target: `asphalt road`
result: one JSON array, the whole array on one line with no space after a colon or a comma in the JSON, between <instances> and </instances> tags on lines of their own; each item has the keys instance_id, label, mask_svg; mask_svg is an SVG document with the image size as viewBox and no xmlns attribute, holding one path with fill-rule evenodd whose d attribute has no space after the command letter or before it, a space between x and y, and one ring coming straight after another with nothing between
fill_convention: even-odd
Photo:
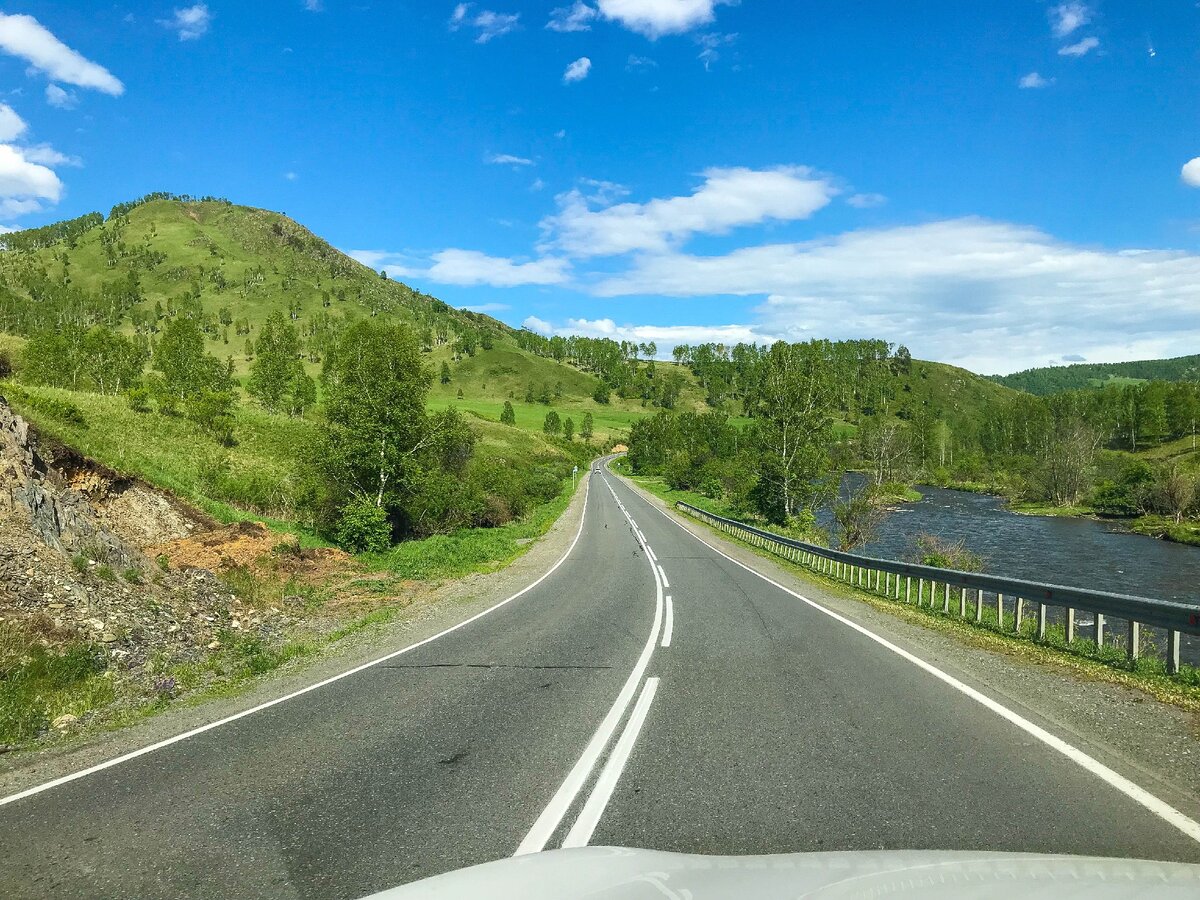
<instances>
[{"instance_id":1,"label":"asphalt road","mask_svg":"<svg viewBox=\"0 0 1200 900\"><path fill-rule=\"evenodd\" d=\"M615 476L593 474L579 538L560 566L524 595L431 642L294 699L77 780L0 805L0 895L8 897L80 896L355 897L432 874L541 848L603 844L722 854L854 849L964 849L1074 853L1200 862L1200 836L1144 800L863 632L773 585L696 539Z\"/></svg>"}]
</instances>

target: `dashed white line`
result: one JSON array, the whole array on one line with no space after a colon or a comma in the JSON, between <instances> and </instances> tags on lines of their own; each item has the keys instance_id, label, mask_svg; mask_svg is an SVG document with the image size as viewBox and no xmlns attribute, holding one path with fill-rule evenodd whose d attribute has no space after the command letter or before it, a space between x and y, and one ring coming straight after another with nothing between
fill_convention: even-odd
<instances>
[{"instance_id":1,"label":"dashed white line","mask_svg":"<svg viewBox=\"0 0 1200 900\"><path fill-rule=\"evenodd\" d=\"M673 632L673 603L672 598L669 594L665 599L665 623L663 631L663 637L660 646L664 648L670 648Z\"/></svg>"},{"instance_id":2,"label":"dashed white line","mask_svg":"<svg viewBox=\"0 0 1200 900\"><path fill-rule=\"evenodd\" d=\"M610 800L639 735L653 701L659 682L659 678L648 678L645 684L627 724L600 775L593 791L572 828L562 843L563 848L587 846L594 831Z\"/></svg>"},{"instance_id":3,"label":"dashed white line","mask_svg":"<svg viewBox=\"0 0 1200 900\"><path fill-rule=\"evenodd\" d=\"M663 583L665 587L670 587L665 571L661 565L659 565L658 570L661 577Z\"/></svg>"}]
</instances>

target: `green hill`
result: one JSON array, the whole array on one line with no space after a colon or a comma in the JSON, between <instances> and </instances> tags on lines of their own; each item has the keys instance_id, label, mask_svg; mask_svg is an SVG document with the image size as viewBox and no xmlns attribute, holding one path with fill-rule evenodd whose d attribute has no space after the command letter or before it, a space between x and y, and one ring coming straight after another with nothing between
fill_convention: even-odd
<instances>
[{"instance_id":1,"label":"green hill","mask_svg":"<svg viewBox=\"0 0 1200 900\"><path fill-rule=\"evenodd\" d=\"M1200 354L1166 359L1143 360L1117 363L1083 363L1064 366L1034 368L1003 376L991 376L993 381L1015 389L1042 396L1065 391L1116 384L1140 383L1146 381L1200 381Z\"/></svg>"}]
</instances>

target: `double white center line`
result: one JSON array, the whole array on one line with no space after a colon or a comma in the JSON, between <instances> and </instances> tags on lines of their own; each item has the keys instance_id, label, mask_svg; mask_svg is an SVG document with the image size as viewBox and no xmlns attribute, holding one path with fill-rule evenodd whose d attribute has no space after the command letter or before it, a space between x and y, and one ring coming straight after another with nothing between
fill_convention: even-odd
<instances>
[{"instance_id":1,"label":"double white center line","mask_svg":"<svg viewBox=\"0 0 1200 900\"><path fill-rule=\"evenodd\" d=\"M579 814L563 841L562 847L586 847L610 800L646 719L659 684L658 678L642 680L663 628L665 607L666 621L661 646L669 648L673 626L673 607L668 596L665 605L663 588L667 585L666 577L641 532L605 478L605 484L646 552L656 588L655 616L649 637L618 697L571 770L518 848L514 855L523 855L542 851L560 828L617 730L636 693L637 700L623 730Z\"/></svg>"}]
</instances>

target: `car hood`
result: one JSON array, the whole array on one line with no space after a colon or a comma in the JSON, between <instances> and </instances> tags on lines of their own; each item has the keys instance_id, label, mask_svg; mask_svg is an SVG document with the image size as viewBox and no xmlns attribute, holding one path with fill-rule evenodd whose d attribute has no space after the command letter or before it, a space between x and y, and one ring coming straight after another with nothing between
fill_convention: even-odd
<instances>
[{"instance_id":1,"label":"car hood","mask_svg":"<svg viewBox=\"0 0 1200 900\"><path fill-rule=\"evenodd\" d=\"M390 900L481 898L496 900L758 900L762 898L914 898L1019 897L1070 900L1074 898L1200 898L1200 865L1088 857L977 852L893 851L806 853L762 856L704 856L625 848L588 847L544 852L475 866L387 890L373 896Z\"/></svg>"}]
</instances>

